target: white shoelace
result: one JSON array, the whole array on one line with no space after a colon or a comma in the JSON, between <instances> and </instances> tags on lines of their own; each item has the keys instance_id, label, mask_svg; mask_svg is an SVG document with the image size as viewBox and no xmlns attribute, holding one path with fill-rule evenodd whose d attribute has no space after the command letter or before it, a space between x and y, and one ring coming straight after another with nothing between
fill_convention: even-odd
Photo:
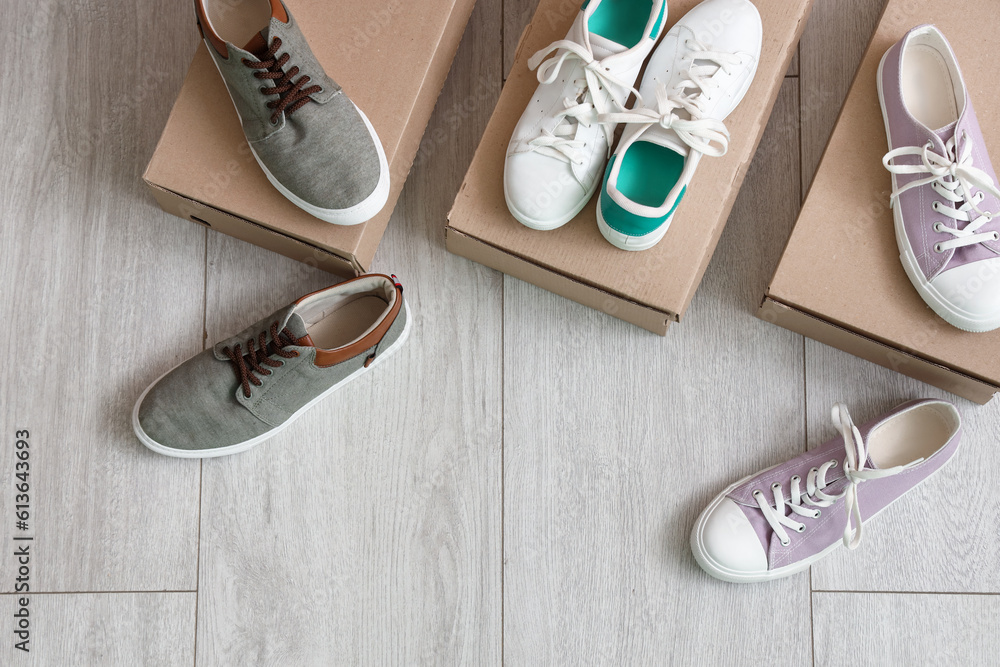
<instances>
[{"instance_id":1,"label":"white shoelace","mask_svg":"<svg viewBox=\"0 0 1000 667\"><path fill-rule=\"evenodd\" d=\"M791 544L786 527L801 533L806 529L805 524L795 520L794 515L817 518L821 515L821 508L828 507L841 498L845 498L845 509L848 517L843 536L844 545L853 550L861 543L863 522L858 501L858 485L864 481L895 475L921 462L922 458L905 465L882 469L865 468L868 454L866 444L844 404L839 403L834 405L832 412L833 422L841 431L845 445L846 455L843 465L848 485L842 493L834 495L824 493L827 486L826 473L838 464L837 460L828 461L818 468L814 467L807 474L805 493L802 494L801 479L797 474L790 478L790 498L786 501L783 496L781 484L776 482L772 486L774 505L769 504L761 490L754 491L752 495L765 518L783 546ZM791 514L785 514L785 507L791 510Z\"/></svg>"},{"instance_id":2,"label":"white shoelace","mask_svg":"<svg viewBox=\"0 0 1000 667\"><path fill-rule=\"evenodd\" d=\"M537 76L540 83L549 84L556 80L563 65L568 60L579 60L583 65L584 78L572 81L577 91L573 98L563 98L564 109L556 117L557 123L553 131L543 130L542 134L529 142L532 149L575 164L584 164L584 142L570 138L576 134L576 123L588 127L599 121L599 115L610 111L614 105L623 110L627 99L621 99L611 85L638 94L632 86L614 77L584 46L570 40L559 40L534 54L528 62L529 70L538 69ZM609 152L615 126L602 124ZM561 50L562 54L553 56L543 63L544 58ZM607 97L597 93L602 90L607 93Z\"/></svg>"},{"instance_id":3,"label":"white shoelace","mask_svg":"<svg viewBox=\"0 0 1000 667\"><path fill-rule=\"evenodd\" d=\"M728 151L730 133L722 121L704 118L704 103L711 101L720 84L714 77L720 70L729 73L731 67L739 64L741 60L737 54L711 51L699 41L688 39L684 45L688 50L680 61L690 63L682 79L673 90L669 90L662 83L656 88L657 109L637 108L625 112L601 115L600 120L613 125L619 123L634 123L650 126L658 124L661 128L673 130L681 140L694 150L709 156L720 157ZM687 114L687 118L681 117L678 112Z\"/></svg>"},{"instance_id":4,"label":"white shoelace","mask_svg":"<svg viewBox=\"0 0 1000 667\"><path fill-rule=\"evenodd\" d=\"M973 166L972 145L966 134L961 155L957 153L955 138L949 139L946 145L946 156L941 156L932 150L933 146L930 141L922 147L903 147L891 151L884 156L883 163L888 172L899 175L931 174L927 177L913 180L892 192L889 205L894 206L902 194L911 189L929 184L938 195L955 204L956 208L941 206L936 200L932 207L935 212L960 222L968 223L962 229L946 227L941 221L934 224L934 231L941 233L948 233L955 238L935 245L934 250L939 253L988 241L1000 240L998 232L978 232L981 227L992 220L995 214L978 208L987 192L1000 200L1000 191L987 172ZM922 165L895 165L891 163L895 158L914 155L922 157ZM971 195L973 187L981 190L975 195Z\"/></svg>"}]
</instances>

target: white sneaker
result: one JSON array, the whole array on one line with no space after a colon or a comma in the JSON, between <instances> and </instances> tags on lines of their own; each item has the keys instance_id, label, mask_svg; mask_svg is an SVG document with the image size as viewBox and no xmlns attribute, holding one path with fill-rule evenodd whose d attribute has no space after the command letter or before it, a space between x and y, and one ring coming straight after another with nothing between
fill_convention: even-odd
<instances>
[{"instance_id":1,"label":"white sneaker","mask_svg":"<svg viewBox=\"0 0 1000 667\"><path fill-rule=\"evenodd\" d=\"M762 22L756 7L748 0L704 0L672 27L649 61L640 89L641 99L655 108L637 106L631 111L601 115L602 122L628 124L607 169L597 209L598 225L606 240L625 251L650 249L664 236L703 155L720 156L728 151L729 132L723 122L745 96L756 74L762 43Z\"/></svg>"},{"instance_id":2,"label":"white sneaker","mask_svg":"<svg viewBox=\"0 0 1000 667\"><path fill-rule=\"evenodd\" d=\"M667 13L665 0L590 0L585 2L565 40L557 41L533 55L529 62L530 69L538 68L539 85L513 133L506 157L504 173L505 198L512 215L527 227L540 230L554 230L574 218L585 206L599 185L601 172L609 156L615 126L598 121L599 115L623 110L643 63L662 33Z\"/></svg>"}]
</instances>

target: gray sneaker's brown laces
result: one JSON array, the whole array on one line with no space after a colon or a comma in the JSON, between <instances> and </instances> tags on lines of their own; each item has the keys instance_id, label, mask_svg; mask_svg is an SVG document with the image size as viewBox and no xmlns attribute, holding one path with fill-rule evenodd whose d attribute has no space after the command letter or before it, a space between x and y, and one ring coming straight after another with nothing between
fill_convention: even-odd
<instances>
[{"instance_id":1,"label":"gray sneaker's brown laces","mask_svg":"<svg viewBox=\"0 0 1000 667\"><path fill-rule=\"evenodd\" d=\"M281 367L285 362L269 358L272 353L284 358L292 358L300 355L296 350L283 350L284 347L297 344L297 339L287 327L278 332L278 323L274 322L270 327L271 343L267 343L267 331L261 332L255 346L255 340L251 338L247 340L247 351L242 353L242 346L238 343L232 348L226 346L222 350L229 358L234 365L246 398L250 398L251 392L250 385L261 386L262 382L254 373L264 376L268 376L273 372L260 364L272 367Z\"/></svg>"},{"instance_id":2,"label":"gray sneaker's brown laces","mask_svg":"<svg viewBox=\"0 0 1000 667\"><path fill-rule=\"evenodd\" d=\"M293 83L292 79L299 73L299 68L295 65L286 72L282 69L291 57L286 52L276 59L275 56L282 43L280 38L275 37L266 51L258 55L259 62L253 62L245 58L241 62L250 69L264 70L253 73L256 78L273 82L273 87L262 86L260 90L263 95L278 95L278 99L267 103L268 108L275 109L270 118L271 124L276 124L282 112L289 116L313 99L309 96L322 91L321 85L302 87L312 79L306 74Z\"/></svg>"}]
</instances>

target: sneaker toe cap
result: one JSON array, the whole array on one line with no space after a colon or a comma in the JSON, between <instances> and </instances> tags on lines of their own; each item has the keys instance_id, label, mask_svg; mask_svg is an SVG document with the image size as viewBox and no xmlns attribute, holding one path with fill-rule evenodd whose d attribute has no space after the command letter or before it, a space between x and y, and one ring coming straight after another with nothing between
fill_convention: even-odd
<instances>
[{"instance_id":1,"label":"sneaker toe cap","mask_svg":"<svg viewBox=\"0 0 1000 667\"><path fill-rule=\"evenodd\" d=\"M698 525L693 545L700 561L707 561L708 565L725 573L736 575L745 574L757 574L768 571L767 557L761 542L745 513L731 498L723 498Z\"/></svg>"},{"instance_id":2,"label":"sneaker toe cap","mask_svg":"<svg viewBox=\"0 0 1000 667\"><path fill-rule=\"evenodd\" d=\"M378 137L371 131L354 104L345 95L338 95L324 105L306 105L289 117L286 127L264 140L253 144L258 157L276 180L293 195L309 205L325 211L342 211L362 204L375 194L388 175L378 151Z\"/></svg>"},{"instance_id":3,"label":"sneaker toe cap","mask_svg":"<svg viewBox=\"0 0 1000 667\"><path fill-rule=\"evenodd\" d=\"M1000 325L1000 258L969 263L946 271L938 275L931 281L932 285L951 307L972 321L995 321L995 325Z\"/></svg>"},{"instance_id":4,"label":"sneaker toe cap","mask_svg":"<svg viewBox=\"0 0 1000 667\"><path fill-rule=\"evenodd\" d=\"M154 449L201 451L234 445L262 434L271 427L255 417L235 400L238 384L232 371L212 356L212 350L206 350L170 372L151 386L138 402L134 411L133 426L140 441Z\"/></svg>"},{"instance_id":5,"label":"sneaker toe cap","mask_svg":"<svg viewBox=\"0 0 1000 667\"><path fill-rule=\"evenodd\" d=\"M568 221L586 204L587 192L574 176L569 165L551 157L532 152L515 154L507 157L504 172L504 186L508 206L517 219L526 225L542 227L561 224Z\"/></svg>"}]
</instances>

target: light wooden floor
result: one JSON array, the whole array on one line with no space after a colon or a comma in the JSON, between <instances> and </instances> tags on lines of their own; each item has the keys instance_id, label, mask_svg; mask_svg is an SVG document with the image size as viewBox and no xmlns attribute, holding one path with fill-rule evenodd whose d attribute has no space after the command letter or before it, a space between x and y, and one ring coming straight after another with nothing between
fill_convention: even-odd
<instances>
[{"instance_id":1,"label":"light wooden floor","mask_svg":"<svg viewBox=\"0 0 1000 667\"><path fill-rule=\"evenodd\" d=\"M769 585L736 588L700 572L687 547L696 513L728 482L830 437L829 406L844 399L862 420L906 398L943 393L759 321L752 316L783 247L882 3L878 0L819 0L722 243L685 322L658 337L445 252L444 218L481 134L535 0L479 0L431 127L447 127L453 143L424 145L374 266L403 277L417 324L408 346L394 361L319 407L265 446L239 456L202 462L161 458L138 445L128 413L139 390L175 363L330 279L327 275L160 212L139 181L197 43L188 3L7 0L0 36L13 58L3 72L0 196L0 305L8 342L0 389L0 518L0 665L652 664L773 665L997 664L1000 658L999 408L959 402L968 424L965 448L945 471L872 524L859 551L837 553L806 574ZM35 507L31 655L13 650L13 432L31 429Z\"/></svg>"}]
</instances>

